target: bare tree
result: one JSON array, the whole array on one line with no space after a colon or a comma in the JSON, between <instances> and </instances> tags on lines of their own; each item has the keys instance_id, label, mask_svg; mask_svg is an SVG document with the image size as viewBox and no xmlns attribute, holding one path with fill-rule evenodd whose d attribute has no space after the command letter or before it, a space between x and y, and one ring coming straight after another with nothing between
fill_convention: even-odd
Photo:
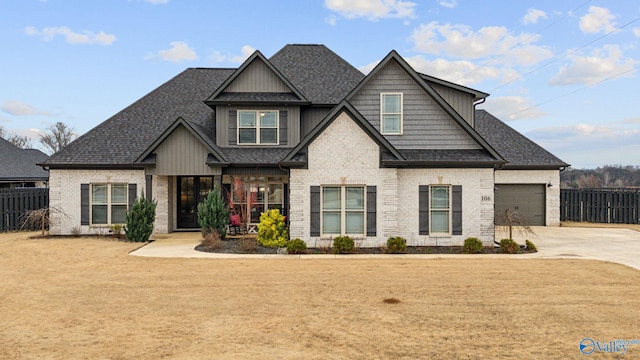
<instances>
[{"instance_id":1,"label":"bare tree","mask_svg":"<svg viewBox=\"0 0 640 360\"><path fill-rule=\"evenodd\" d=\"M57 122L56 124L51 126L47 129L45 133L40 135L40 141L52 154L58 152L70 143L75 137L74 129L62 122Z\"/></svg>"},{"instance_id":2,"label":"bare tree","mask_svg":"<svg viewBox=\"0 0 640 360\"><path fill-rule=\"evenodd\" d=\"M33 145L30 138L27 136L22 136L15 134L10 136L7 140L14 145L22 149L32 149Z\"/></svg>"},{"instance_id":3,"label":"bare tree","mask_svg":"<svg viewBox=\"0 0 640 360\"><path fill-rule=\"evenodd\" d=\"M0 138L4 138L8 135L6 129L4 127L0 126Z\"/></svg>"},{"instance_id":4,"label":"bare tree","mask_svg":"<svg viewBox=\"0 0 640 360\"><path fill-rule=\"evenodd\" d=\"M509 235L509 239L513 239L513 231L515 227L518 232L524 237L529 236L536 236L534 231L525 217L520 214L517 210L511 209L505 209L505 212L496 218L496 225L499 227L503 227L507 229Z\"/></svg>"}]
</instances>

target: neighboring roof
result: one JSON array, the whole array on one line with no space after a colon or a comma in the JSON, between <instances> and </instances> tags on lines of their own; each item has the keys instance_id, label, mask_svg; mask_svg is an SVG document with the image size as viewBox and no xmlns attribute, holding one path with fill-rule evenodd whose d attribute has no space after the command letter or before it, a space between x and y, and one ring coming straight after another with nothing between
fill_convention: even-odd
<instances>
[{"instance_id":1,"label":"neighboring roof","mask_svg":"<svg viewBox=\"0 0 640 360\"><path fill-rule=\"evenodd\" d=\"M420 77L426 81L448 87L474 95L474 101L480 100L485 98L489 96L490 94L477 90L464 86L425 74L419 73Z\"/></svg>"},{"instance_id":2,"label":"neighboring roof","mask_svg":"<svg viewBox=\"0 0 640 360\"><path fill-rule=\"evenodd\" d=\"M484 149L499 163L504 160L483 137L479 135L475 129L447 102L443 99L441 95L436 91L393 49L366 77L362 82L350 92L346 99L348 101L354 96L390 62L394 61L438 104L473 140Z\"/></svg>"},{"instance_id":3,"label":"neighboring roof","mask_svg":"<svg viewBox=\"0 0 640 360\"><path fill-rule=\"evenodd\" d=\"M20 181L24 180L31 181L43 181L49 179L49 173L40 166L36 165L48 159L50 157L39 150L33 149L21 149L4 139L0 137L0 181Z\"/></svg>"},{"instance_id":4,"label":"neighboring roof","mask_svg":"<svg viewBox=\"0 0 640 360\"><path fill-rule=\"evenodd\" d=\"M569 165L509 126L485 110L475 110L475 127L479 134L485 138L500 155L508 161L503 168L506 169L558 169L567 167Z\"/></svg>"},{"instance_id":5,"label":"neighboring roof","mask_svg":"<svg viewBox=\"0 0 640 360\"><path fill-rule=\"evenodd\" d=\"M359 82L364 78L364 74L335 53L323 45L289 45L284 47L268 60L313 104L317 105L326 104L334 105L340 103Z\"/></svg>"},{"instance_id":6,"label":"neighboring roof","mask_svg":"<svg viewBox=\"0 0 640 360\"><path fill-rule=\"evenodd\" d=\"M214 146L214 111L202 102L233 73L234 69L189 68L173 78L77 139L44 163L51 167L127 167L132 165L180 116L195 129L206 134L210 145Z\"/></svg>"}]
</instances>

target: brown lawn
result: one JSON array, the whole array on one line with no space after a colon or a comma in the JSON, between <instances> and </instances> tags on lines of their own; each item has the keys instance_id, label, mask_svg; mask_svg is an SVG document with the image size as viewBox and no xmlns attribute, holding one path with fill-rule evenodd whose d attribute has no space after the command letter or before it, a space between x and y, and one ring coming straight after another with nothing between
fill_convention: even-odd
<instances>
[{"instance_id":1,"label":"brown lawn","mask_svg":"<svg viewBox=\"0 0 640 360\"><path fill-rule=\"evenodd\" d=\"M28 240L25 234L0 234L0 359L235 359L254 358L295 359L422 358L445 359L544 358L551 359L582 358L577 345L584 336L603 340L640 339L640 272L625 266L603 262L579 260L533 260L501 259L327 259L239 260L139 258L127 254L140 245L97 239ZM631 346L625 358L640 358L640 345ZM616 358L620 355L594 354L594 358ZM398 299L400 303L386 303L384 299Z\"/></svg>"}]
</instances>

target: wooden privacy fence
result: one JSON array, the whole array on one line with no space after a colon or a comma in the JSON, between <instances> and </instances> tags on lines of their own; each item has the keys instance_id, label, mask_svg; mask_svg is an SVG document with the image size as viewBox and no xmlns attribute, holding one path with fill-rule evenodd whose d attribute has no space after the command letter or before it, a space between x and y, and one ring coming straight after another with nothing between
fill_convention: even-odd
<instances>
[{"instance_id":1,"label":"wooden privacy fence","mask_svg":"<svg viewBox=\"0 0 640 360\"><path fill-rule=\"evenodd\" d=\"M637 189L604 189L561 189L560 199L561 204L560 211L560 221L571 221L601 223L640 224L640 191Z\"/></svg>"},{"instance_id":2,"label":"wooden privacy fence","mask_svg":"<svg viewBox=\"0 0 640 360\"><path fill-rule=\"evenodd\" d=\"M34 210L48 207L49 203L49 188L25 188L23 189L0 189L0 232L20 229L23 214L28 210Z\"/></svg>"}]
</instances>

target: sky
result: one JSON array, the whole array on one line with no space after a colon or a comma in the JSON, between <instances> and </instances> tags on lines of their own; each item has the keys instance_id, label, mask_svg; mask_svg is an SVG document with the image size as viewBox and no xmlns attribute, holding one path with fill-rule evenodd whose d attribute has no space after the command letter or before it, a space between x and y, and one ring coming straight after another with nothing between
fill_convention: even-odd
<instances>
[{"instance_id":1,"label":"sky","mask_svg":"<svg viewBox=\"0 0 640 360\"><path fill-rule=\"evenodd\" d=\"M587 0L483 1L449 0L151 0L0 0L0 43L4 49L0 62L0 124L8 133L32 137L32 144L39 149L38 134L59 121L69 124L78 135L83 134L189 67L237 67L256 49L268 58L287 44L324 44L366 74L393 49L418 71L492 94L478 108L485 109L577 169L610 165L640 165L640 119L638 75L640 64L640 3L634 0L610 1Z\"/></svg>"}]
</instances>

